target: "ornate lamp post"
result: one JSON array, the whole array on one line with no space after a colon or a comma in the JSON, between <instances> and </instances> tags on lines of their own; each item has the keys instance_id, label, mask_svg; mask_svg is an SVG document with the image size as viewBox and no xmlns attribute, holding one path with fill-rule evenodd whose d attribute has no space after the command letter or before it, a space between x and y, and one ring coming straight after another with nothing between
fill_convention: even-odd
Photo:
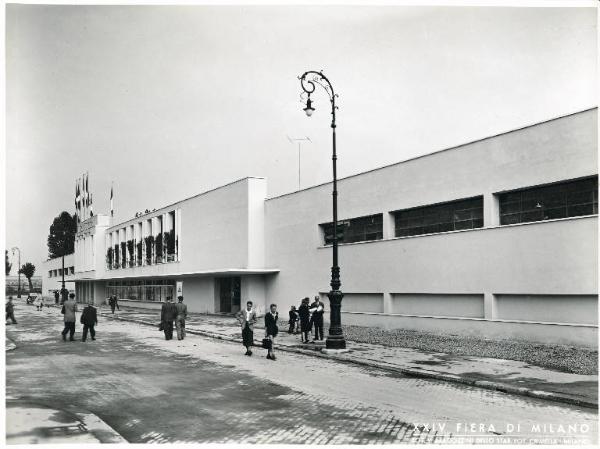
<instances>
[{"instance_id":1,"label":"ornate lamp post","mask_svg":"<svg viewBox=\"0 0 600 449\"><path fill-rule=\"evenodd\" d=\"M304 110L307 116L311 116L314 111L312 106L311 95L316 90L316 85L320 85L328 94L331 104L332 123L331 121L333 150L332 154L333 172L333 262L331 270L331 290L328 294L330 302L330 323L329 332L326 341L326 349L342 350L346 348L346 344L341 325L341 305L343 294L340 290L341 285L340 276L340 270L338 264L337 208L337 180L336 163L337 159L336 150L336 108L335 101L336 95L330 82L322 72L312 71L308 71L299 77L303 91L308 94L308 96Z\"/></svg>"},{"instance_id":2,"label":"ornate lamp post","mask_svg":"<svg viewBox=\"0 0 600 449\"><path fill-rule=\"evenodd\" d=\"M17 247L13 247L12 250L13 256L16 249L18 252L18 289L17 298L21 298L21 285L20 281L21 267L20 259L21 253L19 248Z\"/></svg>"}]
</instances>

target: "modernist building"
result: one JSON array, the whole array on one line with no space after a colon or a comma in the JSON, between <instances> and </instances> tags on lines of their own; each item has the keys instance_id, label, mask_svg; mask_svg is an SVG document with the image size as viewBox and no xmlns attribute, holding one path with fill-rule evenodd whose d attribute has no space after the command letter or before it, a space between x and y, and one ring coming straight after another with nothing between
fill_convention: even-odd
<instances>
[{"instance_id":1,"label":"modernist building","mask_svg":"<svg viewBox=\"0 0 600 449\"><path fill-rule=\"evenodd\" d=\"M62 257L58 258L50 259L44 262L41 275L42 287L42 294L46 297L54 298L54 291L60 291L62 287L63 271L63 264ZM65 286L70 292L74 292L75 286L74 282L75 276L75 265L74 267L75 258L73 254L71 254L64 257L64 272Z\"/></svg>"},{"instance_id":2,"label":"modernist building","mask_svg":"<svg viewBox=\"0 0 600 449\"><path fill-rule=\"evenodd\" d=\"M343 300L342 323L352 324L569 343L595 345L597 340L597 234L598 230L597 109L591 109L342 179L339 183L340 259ZM271 303L277 303L284 312L303 297L318 294L328 303L331 256L331 183L267 199L265 178L245 178L115 225L105 216L96 216L83 223L78 231L74 267L79 301L102 301L111 293L143 307L158 307L166 296L175 296L181 288L191 311L214 313L234 313L250 298L262 312Z\"/></svg>"}]
</instances>

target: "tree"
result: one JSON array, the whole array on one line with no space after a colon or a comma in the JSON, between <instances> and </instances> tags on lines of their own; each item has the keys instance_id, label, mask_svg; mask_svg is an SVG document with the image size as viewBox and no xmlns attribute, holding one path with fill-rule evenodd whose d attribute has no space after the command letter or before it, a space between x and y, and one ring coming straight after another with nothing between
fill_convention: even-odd
<instances>
[{"instance_id":1,"label":"tree","mask_svg":"<svg viewBox=\"0 0 600 449\"><path fill-rule=\"evenodd\" d=\"M68 212L64 211L54 219L50 228L47 243L50 258L63 257L74 252L75 235L77 231L77 221L75 215L71 216Z\"/></svg>"},{"instance_id":2,"label":"tree","mask_svg":"<svg viewBox=\"0 0 600 449\"><path fill-rule=\"evenodd\" d=\"M33 292L33 288L31 280L35 272L36 268L32 263L28 262L23 265L19 271L22 274L28 279L29 287L29 293Z\"/></svg>"},{"instance_id":3,"label":"tree","mask_svg":"<svg viewBox=\"0 0 600 449\"><path fill-rule=\"evenodd\" d=\"M77 231L77 220L75 215L71 215L67 211L63 211L58 216L54 218L52 225L50 227L47 243L50 258L62 257L62 270L63 276L61 293L63 302L67 299L68 291L65 287L64 280L64 257L74 252L75 235Z\"/></svg>"},{"instance_id":4,"label":"tree","mask_svg":"<svg viewBox=\"0 0 600 449\"><path fill-rule=\"evenodd\" d=\"M13 264L9 262L8 251L9 250L5 250L5 275L8 276L9 276L11 271L12 265Z\"/></svg>"}]
</instances>

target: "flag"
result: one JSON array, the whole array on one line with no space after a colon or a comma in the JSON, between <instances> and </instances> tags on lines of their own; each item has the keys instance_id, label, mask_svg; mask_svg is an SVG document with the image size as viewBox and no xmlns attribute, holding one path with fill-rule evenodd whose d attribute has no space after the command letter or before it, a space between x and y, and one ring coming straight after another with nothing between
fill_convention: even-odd
<instances>
[{"instance_id":1,"label":"flag","mask_svg":"<svg viewBox=\"0 0 600 449\"><path fill-rule=\"evenodd\" d=\"M86 207L89 207L89 175L90 174L86 173L85 182L85 199Z\"/></svg>"},{"instance_id":2,"label":"flag","mask_svg":"<svg viewBox=\"0 0 600 449\"><path fill-rule=\"evenodd\" d=\"M111 211L111 218L114 214L113 199L113 187L111 183L110 203Z\"/></svg>"}]
</instances>

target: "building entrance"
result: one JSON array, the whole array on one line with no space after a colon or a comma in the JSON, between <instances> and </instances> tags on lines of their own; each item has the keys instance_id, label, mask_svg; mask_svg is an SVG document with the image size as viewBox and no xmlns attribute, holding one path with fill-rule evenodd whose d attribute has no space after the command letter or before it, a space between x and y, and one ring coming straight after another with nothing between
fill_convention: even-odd
<instances>
[{"instance_id":1,"label":"building entrance","mask_svg":"<svg viewBox=\"0 0 600 449\"><path fill-rule=\"evenodd\" d=\"M225 313L237 313L240 309L241 285L241 281L240 277L228 277L226 278L217 278L219 293L219 308L218 312Z\"/></svg>"}]
</instances>

